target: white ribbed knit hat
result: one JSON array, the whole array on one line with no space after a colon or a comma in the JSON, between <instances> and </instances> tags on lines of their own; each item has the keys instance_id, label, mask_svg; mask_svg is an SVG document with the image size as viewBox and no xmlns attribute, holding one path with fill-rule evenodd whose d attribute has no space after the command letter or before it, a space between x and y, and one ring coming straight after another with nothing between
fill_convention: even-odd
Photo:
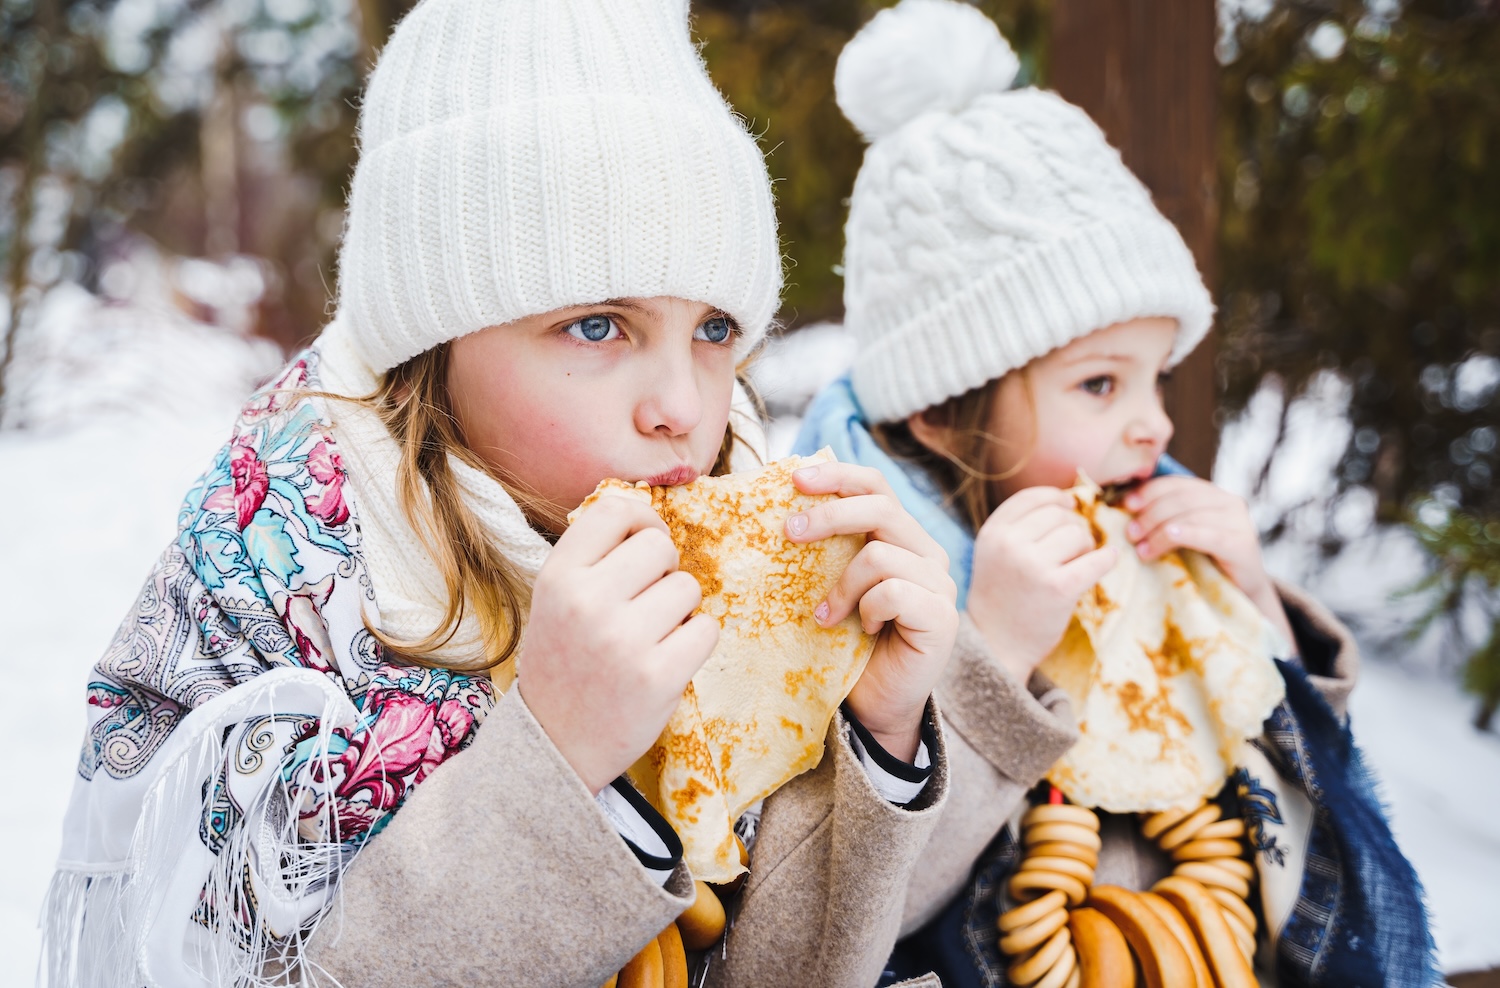
<instances>
[{"instance_id":1,"label":"white ribbed knit hat","mask_svg":"<svg viewBox=\"0 0 1500 988\"><path fill-rule=\"evenodd\" d=\"M483 328L562 307L624 297L675 296L717 306L737 321L745 351L764 335L779 301L781 263L768 177L761 152L711 83L689 35L686 0L423 0L398 25L371 76L360 116L360 148L339 260L338 316L325 332L344 335L376 374L443 342Z\"/></svg>"},{"instance_id":2,"label":"white ribbed knit hat","mask_svg":"<svg viewBox=\"0 0 1500 988\"><path fill-rule=\"evenodd\" d=\"M875 16L844 48L835 73L836 96L841 110L870 142L851 199L844 260L846 323L858 343L851 383L870 421L892 421L959 395L1097 329L1144 315L1175 317L1180 324L1172 364L1188 354L1212 325L1213 304L1183 239L1085 113L1053 94L1030 88L1006 92L1020 64L994 24L976 9L953 0L907 0Z\"/></svg>"}]
</instances>

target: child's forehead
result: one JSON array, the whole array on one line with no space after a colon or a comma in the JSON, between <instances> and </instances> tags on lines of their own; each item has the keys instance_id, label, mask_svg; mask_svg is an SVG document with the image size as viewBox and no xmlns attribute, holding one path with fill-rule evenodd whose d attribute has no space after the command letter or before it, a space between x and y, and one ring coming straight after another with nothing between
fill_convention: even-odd
<instances>
[{"instance_id":1,"label":"child's forehead","mask_svg":"<svg viewBox=\"0 0 1500 988\"><path fill-rule=\"evenodd\" d=\"M1171 354L1179 326L1175 319L1163 317L1145 317L1114 324L1077 338L1042 359L1063 366L1089 361L1129 362L1163 360Z\"/></svg>"}]
</instances>

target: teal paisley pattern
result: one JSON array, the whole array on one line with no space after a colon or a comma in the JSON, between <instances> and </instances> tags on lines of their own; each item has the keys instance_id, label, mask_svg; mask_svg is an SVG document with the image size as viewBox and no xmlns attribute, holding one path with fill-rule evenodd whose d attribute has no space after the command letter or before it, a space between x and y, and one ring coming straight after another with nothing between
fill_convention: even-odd
<instances>
[{"instance_id":1,"label":"teal paisley pattern","mask_svg":"<svg viewBox=\"0 0 1500 988\"><path fill-rule=\"evenodd\" d=\"M486 677L416 668L390 660L364 624L377 613L375 596L360 555L359 532L337 443L309 391L318 389L315 349L302 354L243 407L230 440L189 493L180 511L178 538L165 550L88 684L89 726L77 771L86 781L101 772L120 780L141 774L180 721L196 707L271 668L302 667L330 677L361 712L356 724L336 729L329 750L313 750L319 727L316 711L276 711L263 730L242 724L214 784L205 792L200 840L217 853L243 817L233 779L251 775L270 759L298 812L304 837L356 846L380 830L414 786L470 741L494 700Z\"/></svg>"}]
</instances>

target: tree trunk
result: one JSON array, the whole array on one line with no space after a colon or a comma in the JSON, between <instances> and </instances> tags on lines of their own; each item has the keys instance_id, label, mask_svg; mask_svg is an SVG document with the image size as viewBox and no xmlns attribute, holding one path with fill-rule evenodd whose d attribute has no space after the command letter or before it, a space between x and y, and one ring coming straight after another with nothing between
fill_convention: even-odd
<instances>
[{"instance_id":1,"label":"tree trunk","mask_svg":"<svg viewBox=\"0 0 1500 988\"><path fill-rule=\"evenodd\" d=\"M1218 68L1214 52L1217 27L1214 0L1055 0L1052 16L1050 85L1062 96L1087 111L1121 152L1124 161L1152 192L1157 207L1179 228L1211 291L1215 288L1218 210L1215 159L1215 131ZM1212 333L1175 371L1166 391L1167 408L1176 426L1172 454L1201 476L1210 476L1217 448L1215 339Z\"/></svg>"}]
</instances>

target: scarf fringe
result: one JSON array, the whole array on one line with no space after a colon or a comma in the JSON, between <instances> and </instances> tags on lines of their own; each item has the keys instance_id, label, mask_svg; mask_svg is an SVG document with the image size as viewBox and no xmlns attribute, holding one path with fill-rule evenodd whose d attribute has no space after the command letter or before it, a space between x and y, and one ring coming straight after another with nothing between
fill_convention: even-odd
<instances>
[{"instance_id":1,"label":"scarf fringe","mask_svg":"<svg viewBox=\"0 0 1500 988\"><path fill-rule=\"evenodd\" d=\"M353 706L326 677L303 670L272 670L197 709L179 728L179 744L145 794L127 862L101 866L61 862L45 898L41 922L44 937L37 985L100 988L335 985L339 982L300 955L323 919L337 910L337 880L358 850L340 843L334 800L322 799L314 817L301 819L277 763L264 768L271 776L243 806L243 816L214 855L200 836L207 796L218 782L226 757L244 749L230 743L255 716L321 708L312 777L330 779L329 743L334 727L353 720ZM330 835L331 839L307 839L299 834L299 823L305 832Z\"/></svg>"}]
</instances>

